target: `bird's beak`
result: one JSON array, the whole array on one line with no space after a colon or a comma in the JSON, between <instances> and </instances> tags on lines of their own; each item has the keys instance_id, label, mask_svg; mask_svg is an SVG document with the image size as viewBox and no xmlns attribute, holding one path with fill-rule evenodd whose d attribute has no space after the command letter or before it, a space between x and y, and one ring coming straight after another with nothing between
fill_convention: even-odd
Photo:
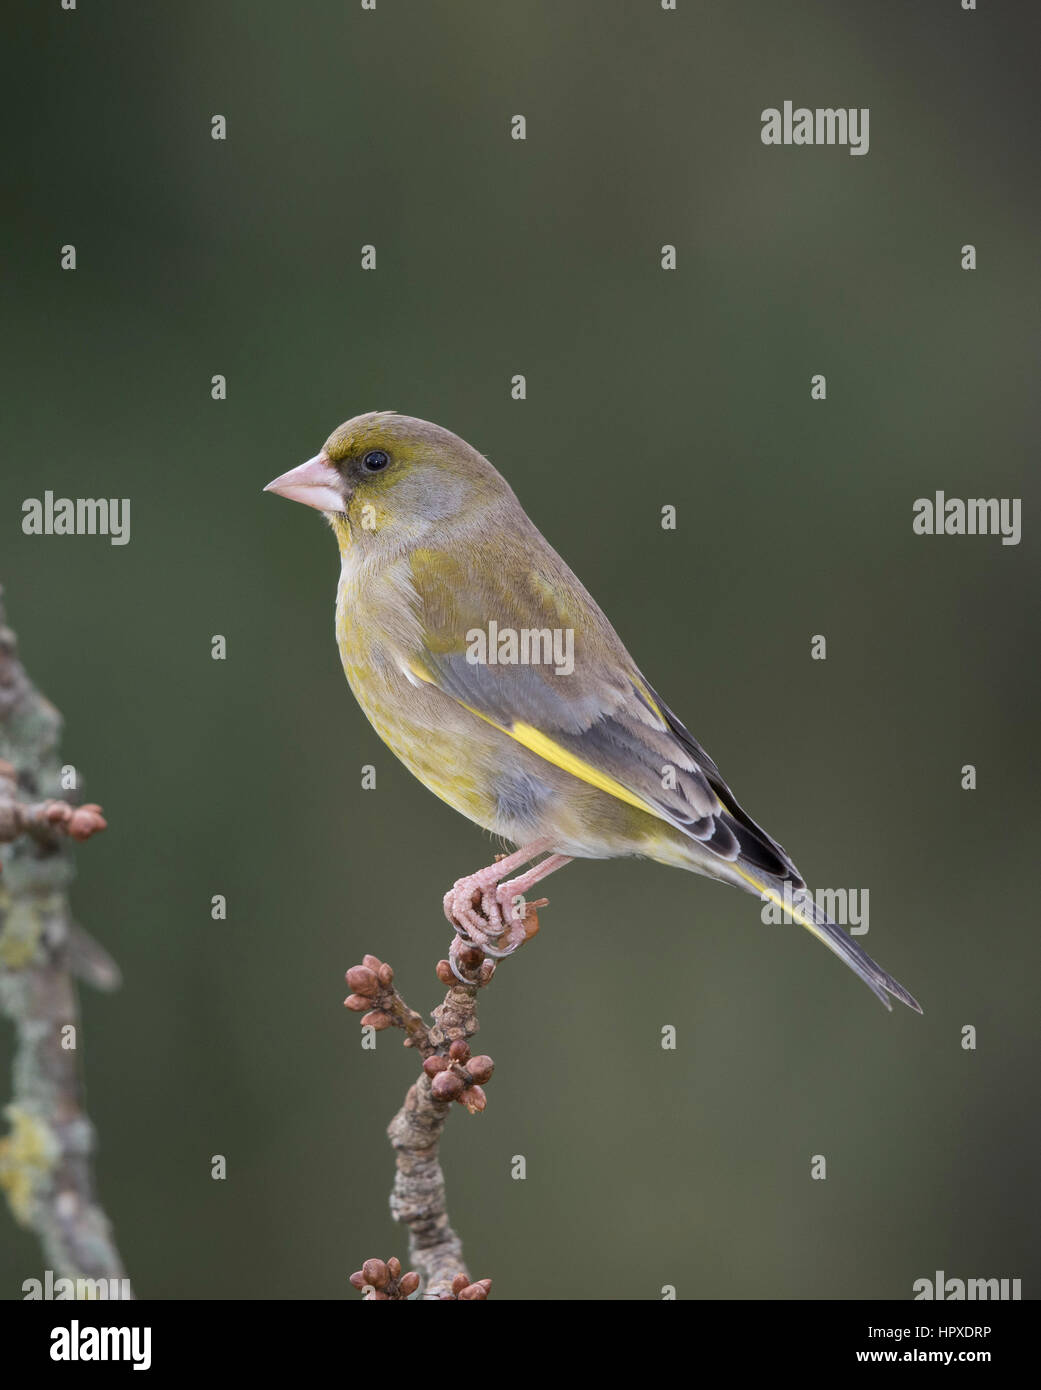
<instances>
[{"instance_id":1,"label":"bird's beak","mask_svg":"<svg viewBox=\"0 0 1041 1390\"><path fill-rule=\"evenodd\" d=\"M325 512L343 512L346 505L341 477L325 453L321 453L273 480L262 490L276 493L288 499L300 502Z\"/></svg>"}]
</instances>

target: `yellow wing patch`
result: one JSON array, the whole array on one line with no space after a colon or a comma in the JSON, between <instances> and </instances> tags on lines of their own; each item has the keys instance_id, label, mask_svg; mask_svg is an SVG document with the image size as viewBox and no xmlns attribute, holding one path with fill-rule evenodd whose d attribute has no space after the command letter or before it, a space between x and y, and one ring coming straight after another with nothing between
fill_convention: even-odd
<instances>
[{"instance_id":1,"label":"yellow wing patch","mask_svg":"<svg viewBox=\"0 0 1041 1390\"><path fill-rule=\"evenodd\" d=\"M603 773L532 726L518 722L506 728L465 702L458 701L467 710L549 762L590 785L661 820L660 812L613 778ZM411 662L410 669L417 678L429 684L436 684L430 673L419 662Z\"/></svg>"},{"instance_id":2,"label":"yellow wing patch","mask_svg":"<svg viewBox=\"0 0 1041 1390\"><path fill-rule=\"evenodd\" d=\"M546 760L591 785L635 807L662 819L654 807L635 795L614 779L598 770L530 725L517 723L504 731L520 743Z\"/></svg>"}]
</instances>

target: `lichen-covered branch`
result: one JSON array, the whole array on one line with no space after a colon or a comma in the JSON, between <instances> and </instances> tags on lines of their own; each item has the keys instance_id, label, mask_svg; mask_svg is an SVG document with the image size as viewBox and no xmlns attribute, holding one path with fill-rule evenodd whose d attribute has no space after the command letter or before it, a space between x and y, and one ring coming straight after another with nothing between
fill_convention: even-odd
<instances>
[{"instance_id":1,"label":"lichen-covered branch","mask_svg":"<svg viewBox=\"0 0 1041 1390\"><path fill-rule=\"evenodd\" d=\"M12 1020L16 1035L11 1102L4 1111L10 1130L0 1141L0 1183L15 1218L40 1236L47 1266L60 1278L120 1281L107 1287L108 1298L129 1294L124 1269L94 1187L91 1158L95 1144L93 1128L85 1112L79 1061L79 1015L74 976L107 990L119 984L119 971L107 953L72 921L67 893L74 872L67 839L85 839L106 827L99 806L72 806L64 797L62 767L58 753L61 715L31 683L18 657L15 636L6 624L0 593L0 1012Z\"/></svg>"}]
</instances>

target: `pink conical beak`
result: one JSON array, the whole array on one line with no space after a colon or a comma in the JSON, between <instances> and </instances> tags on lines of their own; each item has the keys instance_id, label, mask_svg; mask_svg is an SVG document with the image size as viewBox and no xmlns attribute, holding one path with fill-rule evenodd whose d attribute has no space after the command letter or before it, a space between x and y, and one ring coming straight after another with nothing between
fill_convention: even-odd
<instances>
[{"instance_id":1,"label":"pink conical beak","mask_svg":"<svg viewBox=\"0 0 1041 1390\"><path fill-rule=\"evenodd\" d=\"M263 490L276 493L288 499L300 502L325 512L343 512L346 506L342 478L323 452L271 481Z\"/></svg>"}]
</instances>

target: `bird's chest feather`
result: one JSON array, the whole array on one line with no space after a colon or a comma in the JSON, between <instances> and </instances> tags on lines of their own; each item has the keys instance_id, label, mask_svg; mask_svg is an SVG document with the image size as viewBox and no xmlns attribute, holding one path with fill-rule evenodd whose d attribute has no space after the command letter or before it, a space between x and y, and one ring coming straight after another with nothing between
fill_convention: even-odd
<instances>
[{"instance_id":1,"label":"bird's chest feather","mask_svg":"<svg viewBox=\"0 0 1041 1390\"><path fill-rule=\"evenodd\" d=\"M486 825L494 816L495 799L481 764L495 760L486 726L455 702L415 676L410 666L422 654L424 639L417 598L407 561L401 560L378 568L344 563L336 600L336 637L345 674L356 699L378 735L419 780L461 812Z\"/></svg>"}]
</instances>

